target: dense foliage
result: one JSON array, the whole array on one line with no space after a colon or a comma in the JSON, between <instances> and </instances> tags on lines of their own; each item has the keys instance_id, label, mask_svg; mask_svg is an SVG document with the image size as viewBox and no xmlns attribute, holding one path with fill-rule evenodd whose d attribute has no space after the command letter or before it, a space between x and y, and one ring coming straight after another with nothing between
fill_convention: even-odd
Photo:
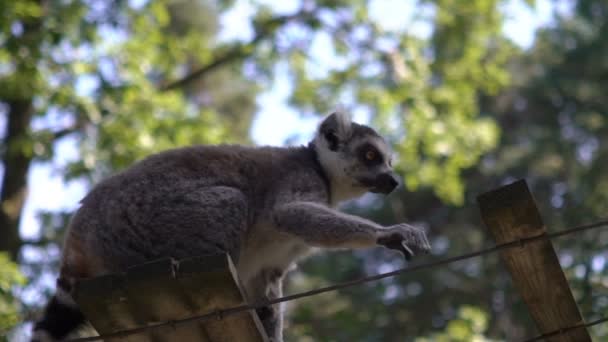
<instances>
[{"instance_id":1,"label":"dense foliage","mask_svg":"<svg viewBox=\"0 0 608 342\"><path fill-rule=\"evenodd\" d=\"M327 113L339 103L359 116L367 117L389 137L399 156L396 167L404 175L405 187L387 200L369 196L348 206L349 210L385 223L415 222L428 228L435 248L431 259L467 252L492 242L481 225L474 196L516 178L527 178L550 230L590 221L608 212L608 147L604 142L608 134L608 5L598 0L578 0L538 32L534 45L525 50L510 42L503 32L505 0L427 0L410 3L411 16L404 27L389 27L369 10L375 1L349 0L301 1L293 10L277 12L269 2L252 2L251 36L236 40L220 39L220 17L236 5L232 1L0 0L0 121L5 124L0 152L3 167L0 203L0 332L29 319L44 301L44 294L33 301L24 293L46 293L49 282L41 274L56 273L57 248L70 213L58 212L41 213L39 239L30 240L19 234L19 224L27 194L28 176L33 164L56 166L67 181L83 181L87 186L153 152L176 146L200 143L251 143L248 133L257 109L256 96L271 86L279 73L287 73L291 82L290 105L304 115ZM532 336L536 332L497 255L290 303L287 337L295 341L411 341L514 340ZM584 317L589 319L607 312L608 275L602 250L605 233L599 231L554 242ZM290 277L288 293L403 266L405 262L385 250L329 253L313 257ZM58 165L60 144L76 145L79 157ZM591 331L596 337L608 336L608 328L600 326Z\"/></svg>"}]
</instances>

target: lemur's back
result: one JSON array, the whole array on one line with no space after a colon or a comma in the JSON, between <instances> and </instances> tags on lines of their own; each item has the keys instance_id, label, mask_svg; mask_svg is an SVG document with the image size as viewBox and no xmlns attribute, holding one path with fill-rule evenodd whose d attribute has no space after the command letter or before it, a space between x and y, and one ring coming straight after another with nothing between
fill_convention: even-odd
<instances>
[{"instance_id":1,"label":"lemur's back","mask_svg":"<svg viewBox=\"0 0 608 342\"><path fill-rule=\"evenodd\" d=\"M151 260L169 256L179 258L210 253L222 252L227 246L219 245L217 241L239 240L229 236L223 237L221 231L210 232L205 230L206 220L231 220L230 214L215 217L214 209L225 210L240 201L247 209L247 226L243 227L243 233L256 218L257 213L267 204L266 195L289 168L280 169L275 166L310 162L311 158L306 148L289 149L279 148L251 148L239 146L197 146L167 151L147 158L128 169L109 178L99 184L83 199L81 207L73 218L66 242L63 272L71 276L86 277L108 272L124 271L126 267ZM209 234L215 234L211 240L207 238Z\"/></svg>"}]
</instances>

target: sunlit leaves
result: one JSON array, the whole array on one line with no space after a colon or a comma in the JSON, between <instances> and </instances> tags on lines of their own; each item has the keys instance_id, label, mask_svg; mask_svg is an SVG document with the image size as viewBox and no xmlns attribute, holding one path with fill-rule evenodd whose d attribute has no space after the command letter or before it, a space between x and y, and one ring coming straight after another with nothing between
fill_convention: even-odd
<instances>
[{"instance_id":1,"label":"sunlit leaves","mask_svg":"<svg viewBox=\"0 0 608 342\"><path fill-rule=\"evenodd\" d=\"M14 287L25 284L25 278L19 270L17 265L11 261L6 253L0 253L0 335L3 335L20 320L18 310L17 311L18 302L16 298L14 298L12 291Z\"/></svg>"},{"instance_id":2,"label":"sunlit leaves","mask_svg":"<svg viewBox=\"0 0 608 342\"><path fill-rule=\"evenodd\" d=\"M498 7L499 1L478 0L469 2L433 1L434 15L427 23L435 27L432 36L427 38L412 35L407 32L385 32L365 14L365 7L354 1L349 8L336 7L324 12L319 25L307 25L305 21L292 42L300 49L287 50L295 87L291 97L292 104L308 112L326 113L339 103L369 113L377 127L390 137L400 155L397 166L405 175L407 187L411 190L431 186L444 201L454 204L462 204L464 187L461 178L462 171L475 165L481 156L493 148L498 140L498 129L491 119L482 117L477 102L480 96L495 94L510 82L506 64L513 51L500 32L502 20ZM330 64L328 70L319 70L314 60L321 52L313 50L313 41L320 34L327 34L333 38L323 56L340 62Z\"/></svg>"},{"instance_id":3,"label":"sunlit leaves","mask_svg":"<svg viewBox=\"0 0 608 342\"><path fill-rule=\"evenodd\" d=\"M470 306L464 306L459 309L457 317L449 322L446 327L445 332L433 334L428 337L420 337L415 339L416 342L429 342L433 341L440 342L488 342L496 340L486 338L484 335L488 325L488 318L486 312L478 308Z\"/></svg>"},{"instance_id":4,"label":"sunlit leaves","mask_svg":"<svg viewBox=\"0 0 608 342\"><path fill-rule=\"evenodd\" d=\"M254 84L243 80L237 68L229 65L225 68L206 75L186 88L186 92L161 90L164 83L181 77L199 66L210 62L215 48L212 42L216 27L207 22L202 26L198 23L208 17L214 23L211 5L194 4L190 9L204 17L191 18L184 7L171 1L150 1L141 9L127 9L130 16L126 25L112 34L126 37L113 44L106 44L96 51L97 71L102 83L94 92L93 116L89 122L93 124L90 139L84 139L81 151L84 158L69 169L85 175L95 174L99 177L106 173L99 170L121 169L149 154L174 147L194 144L227 142L233 140L246 141L242 134L247 130L255 104L252 97L257 89ZM230 122L224 118L247 118L238 124L229 126ZM233 108L229 103L239 104L239 108ZM193 30L194 26L208 31Z\"/></svg>"}]
</instances>

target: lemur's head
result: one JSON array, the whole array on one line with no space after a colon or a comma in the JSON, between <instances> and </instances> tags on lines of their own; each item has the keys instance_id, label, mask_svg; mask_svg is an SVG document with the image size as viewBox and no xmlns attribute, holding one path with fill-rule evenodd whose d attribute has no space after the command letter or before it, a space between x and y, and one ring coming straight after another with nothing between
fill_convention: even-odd
<instances>
[{"instance_id":1,"label":"lemur's head","mask_svg":"<svg viewBox=\"0 0 608 342\"><path fill-rule=\"evenodd\" d=\"M342 112L337 112L326 117L320 125L313 141L321 165L328 176L330 182L333 201L339 201L359 196L368 191L387 194L396 188L399 183L392 169L392 152L385 140L373 129L367 126L353 123L348 115Z\"/></svg>"}]
</instances>

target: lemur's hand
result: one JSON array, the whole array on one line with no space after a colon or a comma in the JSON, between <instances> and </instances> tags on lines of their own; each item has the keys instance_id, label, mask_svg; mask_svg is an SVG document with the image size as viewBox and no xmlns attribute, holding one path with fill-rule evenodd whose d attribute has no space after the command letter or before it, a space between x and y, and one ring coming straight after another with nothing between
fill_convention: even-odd
<instances>
[{"instance_id":1,"label":"lemur's hand","mask_svg":"<svg viewBox=\"0 0 608 342\"><path fill-rule=\"evenodd\" d=\"M422 253L429 254L431 247L425 233L422 229L406 224L397 224L386 228L377 232L377 244L390 249L396 250L402 253L407 260L411 259L414 255Z\"/></svg>"}]
</instances>

